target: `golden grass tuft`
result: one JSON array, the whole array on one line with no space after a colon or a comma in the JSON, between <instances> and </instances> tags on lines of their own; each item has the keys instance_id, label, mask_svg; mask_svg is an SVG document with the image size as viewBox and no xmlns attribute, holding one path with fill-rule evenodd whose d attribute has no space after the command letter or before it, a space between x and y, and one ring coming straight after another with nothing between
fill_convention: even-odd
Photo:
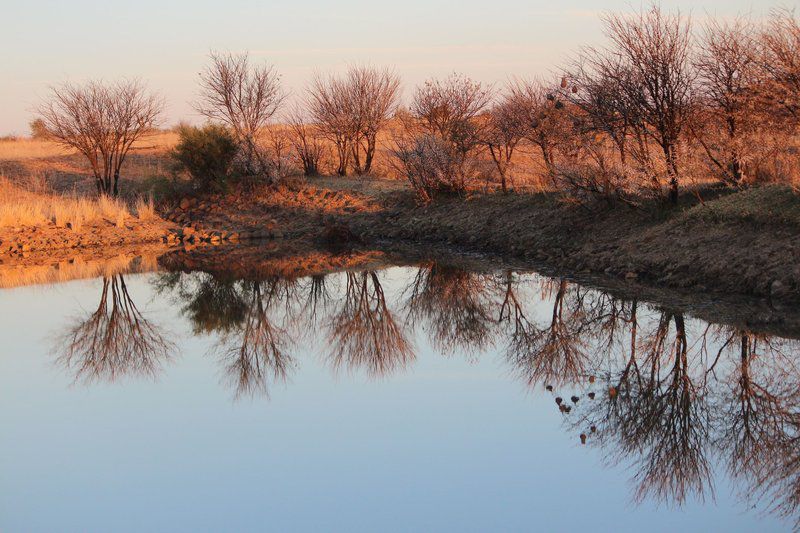
<instances>
[{"instance_id":1,"label":"golden grass tuft","mask_svg":"<svg viewBox=\"0 0 800 533\"><path fill-rule=\"evenodd\" d=\"M95 199L74 195L68 196L39 191L35 192L16 185L4 177L0 175L0 227L36 226L53 224L59 227L69 227L75 230L80 229L86 223L105 220L121 228L132 215L124 201L105 196ZM139 220L150 220L158 218L151 200L141 208L145 218L139 216Z\"/></svg>"},{"instance_id":2,"label":"golden grass tuft","mask_svg":"<svg viewBox=\"0 0 800 533\"><path fill-rule=\"evenodd\" d=\"M155 205L152 196L143 197L139 196L134 203L134 210L139 221L147 221L154 220L159 218L156 212Z\"/></svg>"}]
</instances>

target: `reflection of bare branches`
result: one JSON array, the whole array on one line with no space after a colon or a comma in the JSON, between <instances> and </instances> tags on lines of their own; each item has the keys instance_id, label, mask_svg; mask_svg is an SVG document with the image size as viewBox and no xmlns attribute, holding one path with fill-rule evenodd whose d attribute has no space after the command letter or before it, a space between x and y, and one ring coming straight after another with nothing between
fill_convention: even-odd
<instances>
[{"instance_id":1,"label":"reflection of bare branches","mask_svg":"<svg viewBox=\"0 0 800 533\"><path fill-rule=\"evenodd\" d=\"M371 272L347 273L347 283L344 301L341 307L331 320L331 332L330 337L332 345L331 358L335 367L339 367L345 364L351 368L365 368L371 376L384 376L404 367L414 360L415 356L402 328L397 322L388 307L383 289L376 273Z\"/></svg>"},{"instance_id":2,"label":"reflection of bare branches","mask_svg":"<svg viewBox=\"0 0 800 533\"><path fill-rule=\"evenodd\" d=\"M267 394L270 381L285 380L293 363L292 358L285 351L285 331L275 325L268 315L268 308L281 284L277 280L268 284L265 292L261 282L242 282L244 291L250 295L243 323L235 335L226 335L222 341L225 373L234 388L236 398L246 395Z\"/></svg>"},{"instance_id":3,"label":"reflection of bare branches","mask_svg":"<svg viewBox=\"0 0 800 533\"><path fill-rule=\"evenodd\" d=\"M306 332L312 334L315 330L317 325L328 310L333 298L328 288L325 275L316 275L308 278L306 287L307 295L302 305L305 312L306 322Z\"/></svg>"},{"instance_id":4,"label":"reflection of bare branches","mask_svg":"<svg viewBox=\"0 0 800 533\"><path fill-rule=\"evenodd\" d=\"M57 361L75 375L76 380L87 382L100 381L113 381L124 375L156 377L163 363L170 359L173 346L163 335L157 326L146 319L133 302L122 274L104 279L100 302L96 310L85 319L68 330L63 336L63 351Z\"/></svg>"},{"instance_id":5,"label":"reflection of bare branches","mask_svg":"<svg viewBox=\"0 0 800 533\"><path fill-rule=\"evenodd\" d=\"M459 349L469 352L477 352L488 348L493 342L495 321L492 319L489 307L491 303L488 293L490 285L484 276L455 267L434 263L427 267L420 267L414 280L410 287L410 294L405 305L410 323L422 322L433 330L432 335L434 346L445 352L452 352Z\"/></svg>"},{"instance_id":6,"label":"reflection of bare branches","mask_svg":"<svg viewBox=\"0 0 800 533\"><path fill-rule=\"evenodd\" d=\"M183 313L188 317L196 333L218 333L222 336L213 350L219 354L223 364L224 374L234 390L236 398L247 395L267 395L270 382L286 380L294 361L285 351L291 340L285 328L278 326L272 316L278 307L282 311L285 322L291 314L291 304L296 298L295 281L279 277L271 278L266 281L228 280L201 273L195 273L188 276L170 274L162 275L156 283L158 291L174 290L182 304Z\"/></svg>"},{"instance_id":7,"label":"reflection of bare branches","mask_svg":"<svg viewBox=\"0 0 800 533\"><path fill-rule=\"evenodd\" d=\"M583 328L582 314L574 310L565 315L564 301L567 294L568 282L563 280L558 283L553 299L553 305L549 323L542 327L528 320L509 279L506 290L506 295L500 311L500 319L511 321L513 325L509 344L507 348L507 355L513 366L526 380L530 386L543 382L557 384L574 383L584 374L588 359L585 342L580 335Z\"/></svg>"},{"instance_id":8,"label":"reflection of bare branches","mask_svg":"<svg viewBox=\"0 0 800 533\"><path fill-rule=\"evenodd\" d=\"M770 502L775 511L786 516L794 515L800 505L800 396L800 375L790 353L797 352L797 342L770 338L746 331L723 329L722 350L726 350L738 360L727 380L731 387L718 395L716 427L720 428L716 437L717 447L727 460L727 467L731 476L747 481L744 491L748 497L753 497L753 491Z\"/></svg>"},{"instance_id":9,"label":"reflection of bare branches","mask_svg":"<svg viewBox=\"0 0 800 533\"><path fill-rule=\"evenodd\" d=\"M616 436L618 448L609 452L615 462L632 462L634 472L633 479L637 487L636 498L641 501L650 495L658 500L682 504L691 493L702 498L707 491L713 492L709 454L709 440L710 418L705 389L694 384L689 372L688 345L684 315L664 311L652 334L645 336L639 348L641 352L640 364L633 365L634 355L627 362L618 382L606 399L614 407L606 409L605 431ZM670 339L670 325L675 322L674 338ZM635 348L632 341L632 355Z\"/></svg>"}]
</instances>

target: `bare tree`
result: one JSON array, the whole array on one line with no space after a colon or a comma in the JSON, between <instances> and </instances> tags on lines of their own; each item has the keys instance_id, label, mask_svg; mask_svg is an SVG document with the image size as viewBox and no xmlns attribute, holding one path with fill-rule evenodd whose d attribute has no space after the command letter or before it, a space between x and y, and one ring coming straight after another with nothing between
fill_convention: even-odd
<instances>
[{"instance_id":1,"label":"bare tree","mask_svg":"<svg viewBox=\"0 0 800 533\"><path fill-rule=\"evenodd\" d=\"M350 68L344 77L317 75L308 90L308 105L312 119L329 140L333 142L337 149L338 163L337 174L346 176L350 163L357 174L366 174L371 171L377 144L378 133L383 129L397 106L400 86L399 78L391 70L360 66Z\"/></svg>"},{"instance_id":2,"label":"bare tree","mask_svg":"<svg viewBox=\"0 0 800 533\"><path fill-rule=\"evenodd\" d=\"M507 181L514 176L509 175L513 162L513 156L518 145L526 137L528 125L525 114L519 112L519 108L516 104L516 99L513 92L503 96L489 111L487 120L482 139L488 150L497 170L501 180L501 189L505 194L508 190Z\"/></svg>"},{"instance_id":3,"label":"bare tree","mask_svg":"<svg viewBox=\"0 0 800 533\"><path fill-rule=\"evenodd\" d=\"M629 138L638 122L635 109L631 105L625 89L629 84L630 74L625 65L615 58L609 58L591 49L586 49L570 68L561 92L580 113L584 129L608 136L616 147L621 165L626 166L628 162L628 144Z\"/></svg>"},{"instance_id":4,"label":"bare tree","mask_svg":"<svg viewBox=\"0 0 800 533\"><path fill-rule=\"evenodd\" d=\"M759 73L752 23L742 18L729 23L710 22L705 26L698 56L695 63L697 69L701 103L698 110L700 117L693 129L694 136L703 148L712 164L720 170L725 180L735 185L740 184L744 178L748 152L754 147L748 145L748 135L759 128L755 96L757 89Z\"/></svg>"},{"instance_id":5,"label":"bare tree","mask_svg":"<svg viewBox=\"0 0 800 533\"><path fill-rule=\"evenodd\" d=\"M271 383L285 381L294 367L294 358L286 351L292 340L285 330L276 324L270 314L270 309L281 300L279 289L290 281L278 278L265 281L243 281L239 283L240 293L248 300L244 319L232 335L224 335L218 348L223 358L225 375L235 391L235 398L260 395L268 396Z\"/></svg>"},{"instance_id":6,"label":"bare tree","mask_svg":"<svg viewBox=\"0 0 800 533\"><path fill-rule=\"evenodd\" d=\"M786 9L778 9L772 12L772 17L760 36L761 50L761 66L767 77L765 89L762 94L767 103L774 109L789 115L792 119L793 126L797 126L798 116L800 112L800 27L793 11Z\"/></svg>"},{"instance_id":7,"label":"bare tree","mask_svg":"<svg viewBox=\"0 0 800 533\"><path fill-rule=\"evenodd\" d=\"M452 353L457 351L478 352L488 348L494 343L497 333L497 323L491 315L490 308L494 295L494 287L488 281L489 276L467 271L455 266L433 263L420 266L413 282L405 289L408 296L404 305L410 328L419 323L424 323L428 325L434 346L444 352Z\"/></svg>"},{"instance_id":8,"label":"bare tree","mask_svg":"<svg viewBox=\"0 0 800 533\"><path fill-rule=\"evenodd\" d=\"M340 176L347 175L352 150L353 132L356 128L352 114L349 108L346 86L341 80L332 76L325 77L317 74L307 90L308 100L307 107L311 116L312 121L316 124L324 138L333 143L336 149L337 161L336 174Z\"/></svg>"},{"instance_id":9,"label":"bare tree","mask_svg":"<svg viewBox=\"0 0 800 533\"><path fill-rule=\"evenodd\" d=\"M676 203L678 199L680 172L678 148L682 133L690 114L694 76L690 63L691 44L691 23L682 19L680 13L664 14L656 4L634 16L609 14L604 17L605 29L612 46L606 53L619 59L625 67L624 71L633 75L622 85L631 104L636 108L638 117L646 127L646 133L659 147L662 152L669 182L669 194L671 202Z\"/></svg>"},{"instance_id":10,"label":"bare tree","mask_svg":"<svg viewBox=\"0 0 800 533\"><path fill-rule=\"evenodd\" d=\"M292 142L290 136L290 130L284 125L273 124L267 128L264 135L267 149L272 166L273 175L278 178L282 178L290 174L292 169L290 152L292 149Z\"/></svg>"},{"instance_id":11,"label":"bare tree","mask_svg":"<svg viewBox=\"0 0 800 533\"><path fill-rule=\"evenodd\" d=\"M251 175L272 175L272 166L268 158L259 147L258 140L274 115L283 103L286 96L280 85L280 76L271 65L251 65L247 54L216 53L212 52L210 56L211 63L200 75L200 99L196 106L198 112L209 119L221 122L232 129L242 146L244 171ZM274 181L274 175L269 178Z\"/></svg>"},{"instance_id":12,"label":"bare tree","mask_svg":"<svg viewBox=\"0 0 800 533\"><path fill-rule=\"evenodd\" d=\"M464 157L480 144L480 123L475 119L486 110L492 99L492 89L465 76L455 73L442 80L429 80L417 89L410 110L421 130L428 134L437 136L449 143Z\"/></svg>"},{"instance_id":13,"label":"bare tree","mask_svg":"<svg viewBox=\"0 0 800 533\"><path fill-rule=\"evenodd\" d=\"M63 146L77 150L86 157L92 169L98 193L117 196L119 192L119 180L122 167L133 144L154 130L163 108L162 100L157 96L148 92L144 85L134 79L109 84L93 81L81 85L65 84L52 88L49 98L38 107L37 113L50 139Z\"/></svg>"},{"instance_id":14,"label":"bare tree","mask_svg":"<svg viewBox=\"0 0 800 533\"><path fill-rule=\"evenodd\" d=\"M538 80L518 80L509 86L509 100L515 111L516 119L524 123L526 139L540 151L546 172L551 177L555 171L555 153L566 125L564 121L563 104L556 100L554 92L547 89L546 85Z\"/></svg>"},{"instance_id":15,"label":"bare tree","mask_svg":"<svg viewBox=\"0 0 800 533\"><path fill-rule=\"evenodd\" d=\"M300 107L296 106L288 115L287 120L289 131L289 140L296 159L302 168L305 176L317 176L320 172L320 166L326 151L322 141L318 126L310 122Z\"/></svg>"},{"instance_id":16,"label":"bare tree","mask_svg":"<svg viewBox=\"0 0 800 533\"><path fill-rule=\"evenodd\" d=\"M395 73L387 69L381 70L369 67L351 67L347 73L346 82L352 112L355 116L354 124L356 124L352 146L354 169L357 174L367 174L371 171L377 146L377 136L384 127L396 109L400 92L400 79Z\"/></svg>"},{"instance_id":17,"label":"bare tree","mask_svg":"<svg viewBox=\"0 0 800 533\"><path fill-rule=\"evenodd\" d=\"M351 370L363 368L372 376L383 377L408 366L415 358L413 347L407 338L402 324L398 323L387 303L385 294L377 273L373 271L356 272L346 272L346 291L343 303L330 319L330 330L329 339L331 347L330 359L335 369L347 365Z\"/></svg>"},{"instance_id":18,"label":"bare tree","mask_svg":"<svg viewBox=\"0 0 800 533\"><path fill-rule=\"evenodd\" d=\"M395 138L394 158L397 169L408 178L415 191L423 201L429 201L437 194L465 193L469 183L480 176L483 162L475 156L483 140L483 128L485 121L478 116L485 111L492 98L492 90L464 76L454 74L443 80L430 80L418 87L408 115L403 118L404 128Z\"/></svg>"},{"instance_id":19,"label":"bare tree","mask_svg":"<svg viewBox=\"0 0 800 533\"><path fill-rule=\"evenodd\" d=\"M124 376L156 378L163 365L172 359L175 348L158 326L147 319L136 306L129 293L123 275L116 275L110 278L104 278L100 301L95 311L72 326L60 337L58 363L75 375L75 380L89 383L101 381L112 382Z\"/></svg>"},{"instance_id":20,"label":"bare tree","mask_svg":"<svg viewBox=\"0 0 800 533\"><path fill-rule=\"evenodd\" d=\"M512 332L506 354L516 371L531 387L542 382L560 384L576 382L584 373L589 363L589 358L585 341L581 337L583 324L581 318L581 313L565 310L565 298L568 294L569 284L566 280L553 280L550 289L553 301L552 313L548 323L540 325L528 319L511 282L507 284L505 297L500 310L500 321L512 322Z\"/></svg>"}]
</instances>

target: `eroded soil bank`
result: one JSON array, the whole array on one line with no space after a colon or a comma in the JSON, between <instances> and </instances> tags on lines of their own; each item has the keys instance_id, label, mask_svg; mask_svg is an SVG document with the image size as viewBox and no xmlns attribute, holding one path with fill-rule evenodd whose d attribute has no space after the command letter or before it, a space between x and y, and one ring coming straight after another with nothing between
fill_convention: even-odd
<instances>
[{"instance_id":1,"label":"eroded soil bank","mask_svg":"<svg viewBox=\"0 0 800 533\"><path fill-rule=\"evenodd\" d=\"M800 201L788 189L741 192L667 210L640 210L624 206L587 208L560 204L554 199L541 196L481 196L468 201L454 200L411 209L388 210L379 216L356 216L349 222L354 231L366 240L399 239L431 243L444 242L466 250L497 254L545 264L571 274L603 273L618 278L633 279L655 286L751 295L786 301L796 300L800 295ZM757 202L758 210L747 209L751 202Z\"/></svg>"},{"instance_id":2,"label":"eroded soil bank","mask_svg":"<svg viewBox=\"0 0 800 533\"><path fill-rule=\"evenodd\" d=\"M744 191L710 190L685 197L681 206L645 205L636 209L623 204L584 206L568 204L551 195L493 194L439 200L429 205L419 205L402 182L374 179L319 178L276 189L264 189L179 201L163 210L164 221L151 227L97 230L88 244L100 247L117 244L119 230L146 241L160 242L165 248L223 245L209 254L226 267L239 261L239 240L264 247L284 243L274 252L287 270L302 271L313 264L292 263L293 254L284 255L286 243L300 249L319 247L341 251L353 249L385 250L402 244L408 251L418 247L445 246L451 250L495 256L518 266L581 279L594 276L633 282L639 287L678 288L690 291L762 297L783 305L800 300L800 198L788 188L766 187ZM58 247L44 240L38 248L43 255Z\"/></svg>"},{"instance_id":3,"label":"eroded soil bank","mask_svg":"<svg viewBox=\"0 0 800 533\"><path fill-rule=\"evenodd\" d=\"M649 286L756 296L789 303L800 298L800 198L789 188L773 186L735 192L725 189L700 191L695 195L686 194L680 206L672 207L656 203L633 208L625 204L584 206L565 203L559 198L542 194L492 194L440 200L428 205L418 205L409 191L400 183L386 180L322 178L291 187L253 193L244 202L241 195L223 198L202 212L183 211L182 220L203 220L216 226L278 227L284 239L302 239L333 246L366 245L374 248L396 243L448 246L463 251L494 255L569 275L602 274L620 279L636 280Z\"/></svg>"}]
</instances>

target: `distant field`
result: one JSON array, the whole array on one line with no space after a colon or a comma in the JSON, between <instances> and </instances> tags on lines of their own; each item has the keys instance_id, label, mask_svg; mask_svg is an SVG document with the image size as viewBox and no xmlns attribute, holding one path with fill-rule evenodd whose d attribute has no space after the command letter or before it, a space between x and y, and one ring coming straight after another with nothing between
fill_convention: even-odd
<instances>
[{"instance_id":1,"label":"distant field","mask_svg":"<svg viewBox=\"0 0 800 533\"><path fill-rule=\"evenodd\" d=\"M73 150L66 150L55 143L27 138L17 138L12 140L0 140L0 174L12 182L25 188L36 190L44 185L55 192L66 193L93 193L95 190L90 168L82 155ZM134 144L124 167L123 181L141 182L150 178L168 175L170 163L166 153L177 143L178 135L172 132L160 132Z\"/></svg>"},{"instance_id":2,"label":"distant field","mask_svg":"<svg viewBox=\"0 0 800 533\"><path fill-rule=\"evenodd\" d=\"M95 193L94 183L89 166L82 155L73 150L67 150L51 142L22 137L0 141L0 175L23 187L34 188L43 183L55 192L89 194ZM172 131L161 131L135 144L124 165L122 176L122 193L140 193L148 180L169 176L172 163L167 153L178 143L178 134ZM540 190L543 182L544 166L534 146L521 145L518 149L514 159L513 184L519 189ZM393 123L378 138L378 146L371 176L405 179L399 176L391 155L399 125ZM332 175L334 166L332 143L322 161L321 169L324 175ZM492 176L487 181L474 184L480 188L498 186L499 181ZM488 178L492 164L488 154L484 154ZM285 126L277 125L276 129L285 131ZM283 155L291 160L291 154L287 153Z\"/></svg>"}]
</instances>

